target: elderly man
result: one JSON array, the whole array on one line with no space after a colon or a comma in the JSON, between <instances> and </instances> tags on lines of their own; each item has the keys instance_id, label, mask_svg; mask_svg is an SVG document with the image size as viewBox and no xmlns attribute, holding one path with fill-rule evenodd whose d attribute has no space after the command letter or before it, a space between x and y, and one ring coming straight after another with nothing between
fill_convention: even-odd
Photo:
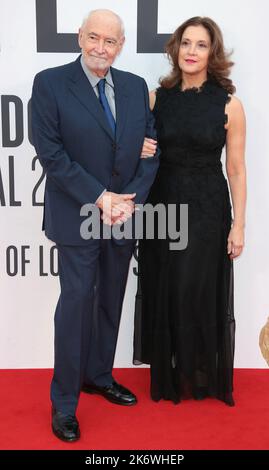
<instances>
[{"instance_id":1,"label":"elderly man","mask_svg":"<svg viewBox=\"0 0 269 470\"><path fill-rule=\"evenodd\" d=\"M48 238L57 244L58 249L61 292L55 314L55 364L51 390L52 412L52 430L57 437L68 442L77 440L80 436L79 424L75 415L81 389L87 393L98 393L111 402L121 405L134 405L137 401L135 395L113 379L112 372L123 299L126 285L130 260L134 249L135 240L97 239L82 239L80 228L83 220L80 214L81 207L90 202L99 208L102 221L109 225L125 223L132 215L136 204L145 201L158 167L158 157L139 159L145 137L154 138L153 119L149 108L147 87L143 78L111 67L124 44L124 30L122 21L116 14L108 10L95 10L89 14L79 30L79 43L82 53L75 62L40 72L35 77L32 96L32 127L34 144L41 163L46 173L45 202L43 227Z\"/></svg>"}]
</instances>

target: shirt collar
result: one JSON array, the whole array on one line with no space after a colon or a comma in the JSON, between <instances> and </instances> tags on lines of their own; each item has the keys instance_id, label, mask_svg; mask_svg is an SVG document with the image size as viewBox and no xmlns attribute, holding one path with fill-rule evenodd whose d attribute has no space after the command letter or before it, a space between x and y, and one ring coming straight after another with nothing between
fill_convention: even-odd
<instances>
[{"instance_id":1,"label":"shirt collar","mask_svg":"<svg viewBox=\"0 0 269 470\"><path fill-rule=\"evenodd\" d=\"M97 86L98 83L101 79L95 75L89 70L84 61L83 57L82 55L80 61L83 70L93 88ZM114 88L114 85L111 72L111 71L110 67L105 77L107 83L113 88Z\"/></svg>"}]
</instances>

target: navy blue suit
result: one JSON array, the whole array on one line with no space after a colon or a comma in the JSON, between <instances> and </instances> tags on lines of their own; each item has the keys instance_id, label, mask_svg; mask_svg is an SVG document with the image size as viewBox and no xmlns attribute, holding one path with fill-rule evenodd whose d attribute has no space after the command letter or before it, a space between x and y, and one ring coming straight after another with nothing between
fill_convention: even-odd
<instances>
[{"instance_id":1,"label":"navy blue suit","mask_svg":"<svg viewBox=\"0 0 269 470\"><path fill-rule=\"evenodd\" d=\"M116 242L112 240L85 240L81 238L80 227L83 220L79 213L82 205L95 202L104 189L118 193L136 193L135 203L144 203L155 176L158 166L158 157L140 159L144 136L155 138L154 121L149 108L147 85L143 79L130 73L111 68L114 85L116 109L116 137L114 137L102 107L81 66L79 57L75 62L40 72L35 77L32 96L32 125L33 139L37 154L46 174L45 199L43 227L48 238L58 245L61 292L55 315L55 365L51 391L52 402L55 408L65 413L74 414L77 404L82 382L93 382L99 385L108 385L112 380L112 371L121 312L129 265L134 247L134 241Z\"/></svg>"}]
</instances>

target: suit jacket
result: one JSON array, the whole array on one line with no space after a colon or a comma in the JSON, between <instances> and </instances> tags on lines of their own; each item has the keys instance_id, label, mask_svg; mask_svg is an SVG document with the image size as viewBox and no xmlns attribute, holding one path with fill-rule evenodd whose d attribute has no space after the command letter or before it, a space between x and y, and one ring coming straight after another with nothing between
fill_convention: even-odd
<instances>
[{"instance_id":1,"label":"suit jacket","mask_svg":"<svg viewBox=\"0 0 269 470\"><path fill-rule=\"evenodd\" d=\"M80 226L83 220L79 213L82 205L95 202L104 189L120 193L136 193L135 203L144 203L155 177L159 162L157 156L145 159L140 158L143 141L145 136L156 138L153 116L149 109L148 90L145 82L142 78L130 73L111 68L114 85L116 109L116 138L112 133L104 111L81 66L79 57L75 62L42 71L36 75L33 86L32 99L32 129L34 146L40 161L46 173L45 198L43 228L48 238L58 243L70 245L82 245L86 243L80 236Z\"/></svg>"}]
</instances>

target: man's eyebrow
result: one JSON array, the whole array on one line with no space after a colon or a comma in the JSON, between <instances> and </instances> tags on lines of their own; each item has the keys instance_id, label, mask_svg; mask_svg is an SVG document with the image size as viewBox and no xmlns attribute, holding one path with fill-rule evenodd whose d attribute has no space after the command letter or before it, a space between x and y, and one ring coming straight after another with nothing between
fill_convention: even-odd
<instances>
[{"instance_id":1,"label":"man's eyebrow","mask_svg":"<svg viewBox=\"0 0 269 470\"><path fill-rule=\"evenodd\" d=\"M101 37L96 33L92 32L89 32L88 31L87 36L94 35L96 37ZM114 40L115 42L116 38L114 37L110 36L105 39L110 40Z\"/></svg>"}]
</instances>

